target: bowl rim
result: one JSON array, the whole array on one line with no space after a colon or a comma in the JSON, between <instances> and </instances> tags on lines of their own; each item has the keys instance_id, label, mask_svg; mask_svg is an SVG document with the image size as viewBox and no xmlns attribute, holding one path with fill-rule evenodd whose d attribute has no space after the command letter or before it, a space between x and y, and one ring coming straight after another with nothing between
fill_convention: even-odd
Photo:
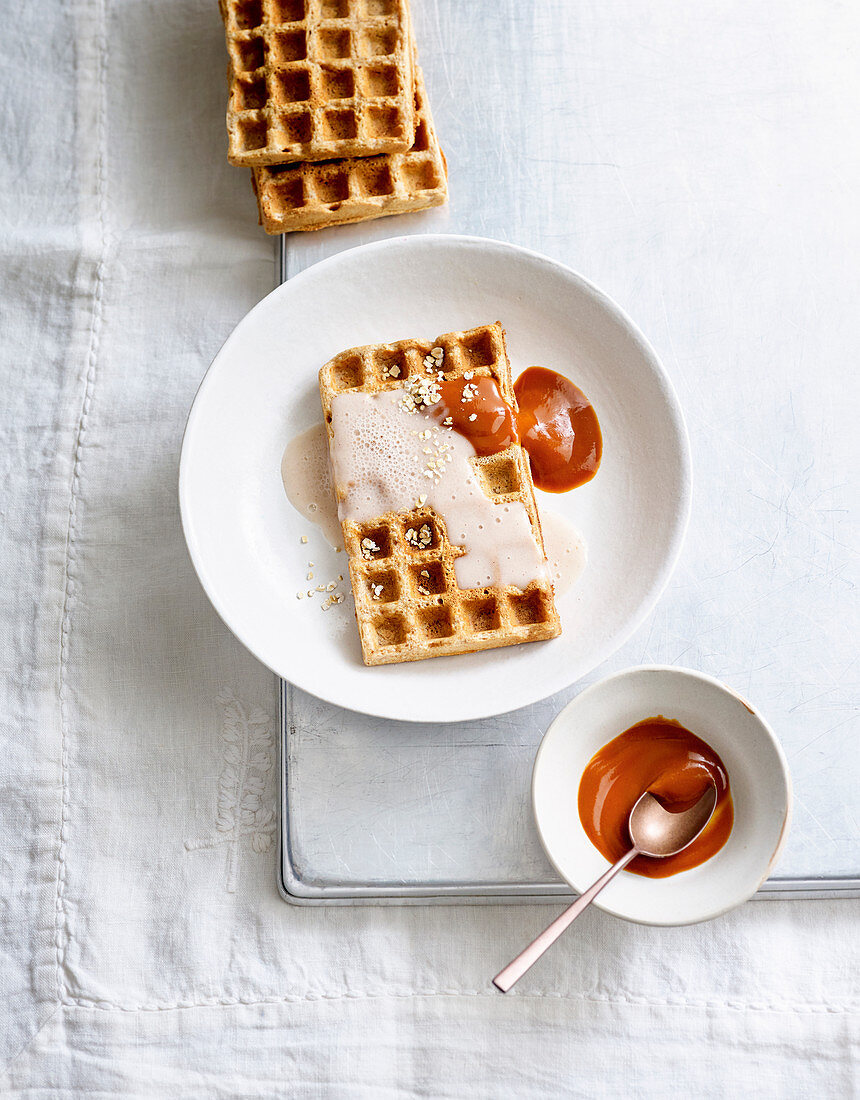
<instances>
[{"instance_id":1,"label":"bowl rim","mask_svg":"<svg viewBox=\"0 0 860 1100\"><path fill-rule=\"evenodd\" d=\"M560 877L579 895L590 883L578 886L559 865L551 853L540 822L538 809L537 780L538 769L551 733L579 701L617 681L636 675L655 673L667 673L685 678L690 678L717 688L739 701L757 721L775 753L784 787L784 801L783 818L779 835L761 876L753 888L746 894L693 919L673 920L652 919L620 912L602 902L600 895L591 903L608 915L633 923L655 927L678 927L706 922L721 916L749 900L766 880L781 854L787 841L793 812L793 783L785 752L773 729L758 709L748 702L746 698L723 681L706 673L686 667L660 664L630 666L603 678L583 689L560 710L544 732L534 760L530 788L533 818L536 830L545 855Z\"/></svg>"}]
</instances>

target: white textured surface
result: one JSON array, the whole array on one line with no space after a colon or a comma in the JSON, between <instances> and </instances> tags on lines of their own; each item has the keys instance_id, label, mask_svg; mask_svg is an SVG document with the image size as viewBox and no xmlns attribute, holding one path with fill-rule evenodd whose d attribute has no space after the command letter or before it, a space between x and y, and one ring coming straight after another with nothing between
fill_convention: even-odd
<instances>
[{"instance_id":1,"label":"white textured surface","mask_svg":"<svg viewBox=\"0 0 860 1100\"><path fill-rule=\"evenodd\" d=\"M223 41L214 5L207 0L71 0L65 5L19 4L4 26L3 282L2 631L0 970L2 1086L8 1096L559 1096L665 1095L667 1081L687 1095L848 1096L857 1090L856 903L753 904L700 929L640 929L592 912L506 999L489 990L489 977L539 928L546 909L292 910L275 893L272 851L274 684L221 625L196 584L179 533L175 481L181 429L197 383L226 333L273 286L272 243L257 230L246 174L225 165ZM582 269L630 311L661 351L690 417L698 476L693 537L671 593L620 660L658 653L724 676L760 705L797 761L813 759L804 811L818 818L846 770L853 622L845 518L857 329L857 6L833 2L751 5L744 0L526 4L414 0L418 40L452 177L451 212L294 242L293 267L359 238L443 225L529 243ZM847 811L823 828L844 840L852 827Z\"/></svg>"}]
</instances>

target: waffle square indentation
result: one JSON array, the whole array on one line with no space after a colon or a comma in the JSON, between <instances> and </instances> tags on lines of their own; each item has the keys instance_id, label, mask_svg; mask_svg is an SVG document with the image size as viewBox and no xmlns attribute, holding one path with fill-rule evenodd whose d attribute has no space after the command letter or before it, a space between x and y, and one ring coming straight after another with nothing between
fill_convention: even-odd
<instances>
[{"instance_id":1,"label":"waffle square indentation","mask_svg":"<svg viewBox=\"0 0 860 1100\"><path fill-rule=\"evenodd\" d=\"M373 357L374 368L380 381L400 384L409 376L409 367L407 358L404 352L400 351L377 351ZM376 192L368 191L363 187L366 194L375 194Z\"/></svg>"},{"instance_id":2,"label":"waffle square indentation","mask_svg":"<svg viewBox=\"0 0 860 1100\"><path fill-rule=\"evenodd\" d=\"M280 206L286 209L298 209L304 206L306 202L303 185L301 178L290 178L283 180L279 180L273 185L273 190L276 201Z\"/></svg>"},{"instance_id":3,"label":"waffle square indentation","mask_svg":"<svg viewBox=\"0 0 860 1100\"><path fill-rule=\"evenodd\" d=\"M431 640L451 637L454 632L454 627L452 615L450 609L442 605L434 606L420 610L417 614L418 623L424 637Z\"/></svg>"},{"instance_id":4,"label":"waffle square indentation","mask_svg":"<svg viewBox=\"0 0 860 1100\"><path fill-rule=\"evenodd\" d=\"M305 31L301 29L294 30L280 30L272 33L269 42L269 51L272 62L277 65L284 65L307 58L307 44Z\"/></svg>"},{"instance_id":5,"label":"waffle square indentation","mask_svg":"<svg viewBox=\"0 0 860 1100\"><path fill-rule=\"evenodd\" d=\"M367 27L362 30L359 36L358 55L363 57L387 56L393 54L397 48L398 34L396 27Z\"/></svg>"},{"instance_id":6,"label":"waffle square indentation","mask_svg":"<svg viewBox=\"0 0 860 1100\"><path fill-rule=\"evenodd\" d=\"M533 625L545 622L549 617L549 613L545 595L537 590L516 595L509 596L509 602L515 620L518 625Z\"/></svg>"},{"instance_id":7,"label":"waffle square indentation","mask_svg":"<svg viewBox=\"0 0 860 1100\"><path fill-rule=\"evenodd\" d=\"M355 138L357 134L357 121L354 111L347 109L334 109L325 111L320 122L319 136L322 140L337 141Z\"/></svg>"},{"instance_id":8,"label":"waffle square indentation","mask_svg":"<svg viewBox=\"0 0 860 1100\"><path fill-rule=\"evenodd\" d=\"M367 131L370 136L375 138L386 137L398 137L403 135L403 125L400 113L396 107L372 105L366 111L366 121Z\"/></svg>"},{"instance_id":9,"label":"waffle square indentation","mask_svg":"<svg viewBox=\"0 0 860 1100\"><path fill-rule=\"evenodd\" d=\"M351 33L348 29L344 29L328 27L329 28L319 28L317 32L317 48L320 58L327 59L340 59L349 57L351 52Z\"/></svg>"},{"instance_id":10,"label":"waffle square indentation","mask_svg":"<svg viewBox=\"0 0 860 1100\"><path fill-rule=\"evenodd\" d=\"M411 580L418 598L442 594L446 588L446 579L444 566L441 561L432 561L411 566L410 570Z\"/></svg>"},{"instance_id":11,"label":"waffle square indentation","mask_svg":"<svg viewBox=\"0 0 860 1100\"><path fill-rule=\"evenodd\" d=\"M330 384L336 392L358 388L364 383L364 372L362 362L358 355L338 361L332 367L330 377Z\"/></svg>"},{"instance_id":12,"label":"waffle square indentation","mask_svg":"<svg viewBox=\"0 0 860 1100\"><path fill-rule=\"evenodd\" d=\"M338 18L346 18L349 14L349 0L321 0L320 7L320 16L325 19Z\"/></svg>"},{"instance_id":13,"label":"waffle square indentation","mask_svg":"<svg viewBox=\"0 0 860 1100\"><path fill-rule=\"evenodd\" d=\"M436 167L431 159L414 162L408 162L403 165L402 172L406 189L412 191L431 190L440 186L440 178ZM481 365L477 362L472 362L471 365ZM469 359L468 351L465 358Z\"/></svg>"},{"instance_id":14,"label":"waffle square indentation","mask_svg":"<svg viewBox=\"0 0 860 1100\"><path fill-rule=\"evenodd\" d=\"M262 37L257 35L247 37L235 38L229 45L229 50L234 69L239 72L249 72L254 71L263 65L264 55L264 42Z\"/></svg>"},{"instance_id":15,"label":"waffle square indentation","mask_svg":"<svg viewBox=\"0 0 860 1100\"><path fill-rule=\"evenodd\" d=\"M503 496L519 492L521 486L518 466L512 458L503 454L491 456L477 466L477 471L485 492L492 497Z\"/></svg>"},{"instance_id":16,"label":"waffle square indentation","mask_svg":"<svg viewBox=\"0 0 860 1100\"><path fill-rule=\"evenodd\" d=\"M501 617L497 601L493 596L488 598L465 602L464 607L469 628L472 632L480 633L501 629Z\"/></svg>"},{"instance_id":17,"label":"waffle square indentation","mask_svg":"<svg viewBox=\"0 0 860 1100\"><path fill-rule=\"evenodd\" d=\"M488 331L484 331L464 341L462 347L465 359L469 367L487 366L492 364L496 361L498 354L491 333Z\"/></svg>"},{"instance_id":18,"label":"waffle square indentation","mask_svg":"<svg viewBox=\"0 0 860 1100\"><path fill-rule=\"evenodd\" d=\"M267 90L264 76L254 78L238 77L233 85L234 95L233 108L238 111L247 110L254 110L262 108L266 105L267 97Z\"/></svg>"},{"instance_id":19,"label":"waffle square indentation","mask_svg":"<svg viewBox=\"0 0 860 1100\"><path fill-rule=\"evenodd\" d=\"M355 93L355 82L353 72L348 68L325 67L320 67L319 74L320 91L325 100L351 99Z\"/></svg>"},{"instance_id":20,"label":"waffle square indentation","mask_svg":"<svg viewBox=\"0 0 860 1100\"><path fill-rule=\"evenodd\" d=\"M349 198L349 177L346 171L334 171L316 178L314 186L319 201L326 204L340 202Z\"/></svg>"},{"instance_id":21,"label":"waffle square indentation","mask_svg":"<svg viewBox=\"0 0 860 1100\"><path fill-rule=\"evenodd\" d=\"M440 532L436 523L431 517L425 517L405 522L402 527L405 544L411 552L424 552L438 549L442 542Z\"/></svg>"},{"instance_id":22,"label":"waffle square indentation","mask_svg":"<svg viewBox=\"0 0 860 1100\"><path fill-rule=\"evenodd\" d=\"M266 0L269 23L275 25L292 22L301 22L306 16L305 0Z\"/></svg>"},{"instance_id":23,"label":"waffle square indentation","mask_svg":"<svg viewBox=\"0 0 860 1100\"><path fill-rule=\"evenodd\" d=\"M424 152L430 149L430 145L427 125L424 120L421 120L416 127L412 150L414 152Z\"/></svg>"},{"instance_id":24,"label":"waffle square indentation","mask_svg":"<svg viewBox=\"0 0 860 1100\"><path fill-rule=\"evenodd\" d=\"M395 96L399 91L400 84L396 66L387 64L366 65L361 74L362 89L365 95L376 98Z\"/></svg>"},{"instance_id":25,"label":"waffle square indentation","mask_svg":"<svg viewBox=\"0 0 860 1100\"><path fill-rule=\"evenodd\" d=\"M309 112L302 112L279 115L277 121L277 130L274 136L275 143L281 147L291 145L308 143L311 139L311 116Z\"/></svg>"},{"instance_id":26,"label":"waffle square indentation","mask_svg":"<svg viewBox=\"0 0 860 1100\"><path fill-rule=\"evenodd\" d=\"M383 614L377 617L373 624L378 645L385 648L401 644L406 641L408 632L407 622L402 614L395 612L390 614Z\"/></svg>"},{"instance_id":27,"label":"waffle square indentation","mask_svg":"<svg viewBox=\"0 0 860 1100\"><path fill-rule=\"evenodd\" d=\"M308 71L301 69L291 69L287 70L277 71L272 74L271 89L273 107L280 107L310 101L310 75Z\"/></svg>"},{"instance_id":28,"label":"waffle square indentation","mask_svg":"<svg viewBox=\"0 0 860 1100\"><path fill-rule=\"evenodd\" d=\"M262 0L236 0L232 8L234 25L240 29L253 29L260 26L263 20Z\"/></svg>"},{"instance_id":29,"label":"waffle square indentation","mask_svg":"<svg viewBox=\"0 0 860 1100\"><path fill-rule=\"evenodd\" d=\"M385 604L395 602L400 599L400 583L396 572L390 570L368 573L366 581L368 598L371 602Z\"/></svg>"},{"instance_id":30,"label":"waffle square indentation","mask_svg":"<svg viewBox=\"0 0 860 1100\"><path fill-rule=\"evenodd\" d=\"M265 118L247 118L239 121L238 125L239 145L243 152L267 147L267 126Z\"/></svg>"},{"instance_id":31,"label":"waffle square indentation","mask_svg":"<svg viewBox=\"0 0 860 1100\"><path fill-rule=\"evenodd\" d=\"M396 13L397 9L397 0L364 0L363 9L363 14L370 17L392 15Z\"/></svg>"},{"instance_id":32,"label":"waffle square indentation","mask_svg":"<svg viewBox=\"0 0 860 1100\"><path fill-rule=\"evenodd\" d=\"M391 557L393 551L391 533L387 526L381 525L369 525L359 529L358 540L362 559L368 561L380 561Z\"/></svg>"},{"instance_id":33,"label":"waffle square indentation","mask_svg":"<svg viewBox=\"0 0 860 1100\"><path fill-rule=\"evenodd\" d=\"M378 166L367 166L359 170L358 178L362 192L369 197L379 197L393 194L395 189L390 168L384 165ZM405 368L400 377L405 377L408 372ZM401 355L404 367L406 367L406 358Z\"/></svg>"}]
</instances>

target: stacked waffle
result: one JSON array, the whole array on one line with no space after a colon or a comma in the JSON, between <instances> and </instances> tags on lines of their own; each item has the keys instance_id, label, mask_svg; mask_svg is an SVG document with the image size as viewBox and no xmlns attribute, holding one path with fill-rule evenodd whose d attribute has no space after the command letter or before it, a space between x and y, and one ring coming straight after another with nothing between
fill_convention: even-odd
<instances>
[{"instance_id":1,"label":"stacked waffle","mask_svg":"<svg viewBox=\"0 0 860 1100\"><path fill-rule=\"evenodd\" d=\"M439 206L447 200L446 165L436 137L413 39L407 0L220 0L229 56L228 155L231 164L251 167L262 225L269 234L312 229Z\"/></svg>"}]
</instances>

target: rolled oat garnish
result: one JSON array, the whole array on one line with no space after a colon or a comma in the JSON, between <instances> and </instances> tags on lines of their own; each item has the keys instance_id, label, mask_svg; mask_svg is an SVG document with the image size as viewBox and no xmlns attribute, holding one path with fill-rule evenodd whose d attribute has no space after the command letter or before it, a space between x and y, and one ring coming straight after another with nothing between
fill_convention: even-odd
<instances>
[{"instance_id":1,"label":"rolled oat garnish","mask_svg":"<svg viewBox=\"0 0 860 1100\"><path fill-rule=\"evenodd\" d=\"M426 549L432 544L432 527L427 523L423 523L417 531L413 528L409 528L405 533L405 540L412 546L417 549Z\"/></svg>"},{"instance_id":2,"label":"rolled oat garnish","mask_svg":"<svg viewBox=\"0 0 860 1100\"><path fill-rule=\"evenodd\" d=\"M398 403L401 410L410 413L416 412L421 408L429 407L437 403L442 397L436 380L419 376L406 384L402 397Z\"/></svg>"},{"instance_id":3,"label":"rolled oat garnish","mask_svg":"<svg viewBox=\"0 0 860 1100\"><path fill-rule=\"evenodd\" d=\"M367 559L371 559L374 553L378 553L380 551L380 547L372 539L365 537L361 543L361 553L363 558Z\"/></svg>"}]
</instances>

